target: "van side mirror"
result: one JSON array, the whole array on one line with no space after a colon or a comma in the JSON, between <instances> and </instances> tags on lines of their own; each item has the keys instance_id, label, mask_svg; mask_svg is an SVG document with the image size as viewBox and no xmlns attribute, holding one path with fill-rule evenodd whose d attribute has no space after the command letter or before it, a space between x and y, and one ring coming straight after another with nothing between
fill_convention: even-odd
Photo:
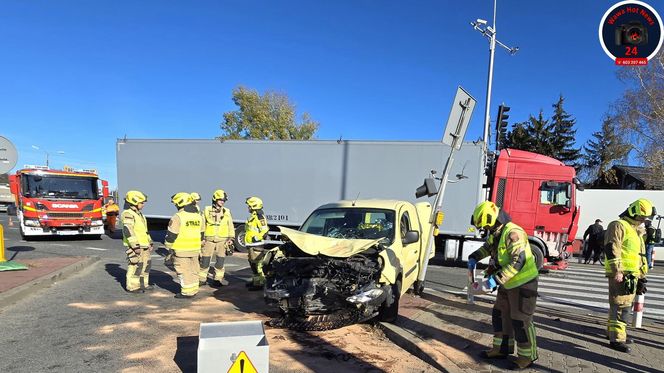
<instances>
[{"instance_id":1,"label":"van side mirror","mask_svg":"<svg viewBox=\"0 0 664 373\"><path fill-rule=\"evenodd\" d=\"M420 236L418 231L414 230L411 230L407 232L405 236L402 240L402 244L405 245L413 243L419 241Z\"/></svg>"},{"instance_id":2,"label":"van side mirror","mask_svg":"<svg viewBox=\"0 0 664 373\"><path fill-rule=\"evenodd\" d=\"M655 231L655 241L656 243L660 243L662 239L662 232L661 228L657 228Z\"/></svg>"},{"instance_id":3,"label":"van side mirror","mask_svg":"<svg viewBox=\"0 0 664 373\"><path fill-rule=\"evenodd\" d=\"M437 190L435 186L435 182L433 178L426 178L424 181L423 185L417 188L415 193L416 197L416 198L420 198L424 196L430 197L437 194Z\"/></svg>"}]
</instances>

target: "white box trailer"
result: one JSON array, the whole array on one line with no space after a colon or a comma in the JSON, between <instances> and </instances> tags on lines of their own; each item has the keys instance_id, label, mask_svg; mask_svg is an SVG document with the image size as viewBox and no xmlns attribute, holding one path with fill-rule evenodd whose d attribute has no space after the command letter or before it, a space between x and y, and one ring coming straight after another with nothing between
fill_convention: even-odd
<instances>
[{"instance_id":1,"label":"white box trailer","mask_svg":"<svg viewBox=\"0 0 664 373\"><path fill-rule=\"evenodd\" d=\"M579 226L576 237L578 239L582 239L585 231L588 226L594 223L596 219L602 220L604 228L612 221L618 219L618 215L622 213L631 203L640 198L646 198L652 202L660 215L664 215L664 190L623 190L601 189L587 189L577 193L578 202L581 207ZM659 221L655 220L652 226L657 227ZM660 227L664 229L664 220Z\"/></svg>"},{"instance_id":2,"label":"white box trailer","mask_svg":"<svg viewBox=\"0 0 664 373\"><path fill-rule=\"evenodd\" d=\"M339 200L368 199L395 199L416 202L415 191L432 169L440 175L450 147L440 142L426 141L295 141L217 140L117 139L117 162L118 190L120 198L129 190L140 190L149 196L143 213L150 219L168 219L176 212L169 199L175 192L198 192L202 197L201 205L209 205L214 189L223 189L230 195L226 206L231 209L236 226L240 226L248 216L245 199L250 196L259 196L264 202L264 211L271 226L299 227L313 210L323 204ZM483 165L482 160L482 143L466 142L457 153L443 203L445 218L440 231L443 235L460 236L475 236L469 230L469 219L475 206L482 200Z\"/></svg>"}]
</instances>

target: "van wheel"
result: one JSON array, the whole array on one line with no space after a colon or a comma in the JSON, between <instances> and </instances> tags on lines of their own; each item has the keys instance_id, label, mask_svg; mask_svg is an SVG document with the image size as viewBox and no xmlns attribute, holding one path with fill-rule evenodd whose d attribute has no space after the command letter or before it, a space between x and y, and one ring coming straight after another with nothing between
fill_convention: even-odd
<instances>
[{"instance_id":1,"label":"van wheel","mask_svg":"<svg viewBox=\"0 0 664 373\"><path fill-rule=\"evenodd\" d=\"M401 280L399 279L390 288L390 293L385 301L381 306L379 310L379 319L386 322L393 323L397 320L398 316L398 311L400 298Z\"/></svg>"},{"instance_id":2,"label":"van wheel","mask_svg":"<svg viewBox=\"0 0 664 373\"><path fill-rule=\"evenodd\" d=\"M235 243L235 249L239 252L245 253L248 251L246 246L245 245L245 225L243 224L238 226L235 230L235 234L236 238Z\"/></svg>"}]
</instances>

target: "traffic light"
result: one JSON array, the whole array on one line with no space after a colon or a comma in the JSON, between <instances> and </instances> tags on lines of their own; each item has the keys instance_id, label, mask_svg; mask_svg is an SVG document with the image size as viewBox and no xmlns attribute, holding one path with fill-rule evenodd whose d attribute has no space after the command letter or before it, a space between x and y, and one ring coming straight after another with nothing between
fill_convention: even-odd
<instances>
[{"instance_id":1,"label":"traffic light","mask_svg":"<svg viewBox=\"0 0 664 373\"><path fill-rule=\"evenodd\" d=\"M502 149L501 143L506 139L507 135L507 120L510 116L506 113L511 109L507 105L501 104L498 109L498 114L496 120L496 149Z\"/></svg>"}]
</instances>

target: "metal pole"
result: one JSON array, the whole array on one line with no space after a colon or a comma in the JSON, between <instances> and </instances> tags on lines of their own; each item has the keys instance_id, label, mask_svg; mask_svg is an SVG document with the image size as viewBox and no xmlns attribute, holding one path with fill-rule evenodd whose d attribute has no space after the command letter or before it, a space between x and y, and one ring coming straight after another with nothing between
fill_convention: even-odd
<instances>
[{"instance_id":1,"label":"metal pole","mask_svg":"<svg viewBox=\"0 0 664 373\"><path fill-rule=\"evenodd\" d=\"M49 153L45 151L46 155L46 166L48 169L49 165Z\"/></svg>"},{"instance_id":2,"label":"metal pole","mask_svg":"<svg viewBox=\"0 0 664 373\"><path fill-rule=\"evenodd\" d=\"M449 155L446 162L440 184L429 221L432 228L429 237L421 270L418 276L418 281L422 282L425 280L430 256L433 251L435 238L434 231L435 220L438 212L442 210L443 199L448 179L454 160L454 153L458 143L462 140L460 133L462 124L470 103L470 98L461 104L463 109L456 128L452 135L454 139L451 145Z\"/></svg>"},{"instance_id":3,"label":"metal pole","mask_svg":"<svg viewBox=\"0 0 664 373\"><path fill-rule=\"evenodd\" d=\"M489 139L490 113L489 115L491 97L493 70L496 39L496 14L497 0L494 0L493 22L490 40L490 56L487 83L487 89L485 107L485 118L483 138L484 143L483 148L485 167L488 159L487 155Z\"/></svg>"}]
</instances>

